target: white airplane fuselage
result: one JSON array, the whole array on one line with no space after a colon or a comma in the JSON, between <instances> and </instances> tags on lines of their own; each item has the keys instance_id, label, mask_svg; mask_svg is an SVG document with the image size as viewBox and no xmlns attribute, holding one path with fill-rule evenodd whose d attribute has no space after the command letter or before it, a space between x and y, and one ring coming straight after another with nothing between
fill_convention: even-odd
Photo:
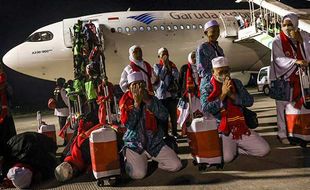
<instances>
[{"instance_id":1,"label":"white airplane fuselage","mask_svg":"<svg viewBox=\"0 0 310 190\"><path fill-rule=\"evenodd\" d=\"M142 49L143 53L143 58L152 65L158 62L157 51L160 47L165 47L169 50L170 58L179 68L187 62L188 53L196 49L198 45L206 41L203 31L203 25L208 21L213 19L217 20L220 25L221 34L218 41L230 63L233 72L246 71L258 71L261 67L269 64L270 57L269 50L258 43L253 41L238 43L233 43L234 35L238 30L239 27L236 21L230 19L240 14L243 17L248 16L248 10L226 10L194 11L134 11L105 13L68 19L64 19L63 21L48 25L37 30L28 37L30 38L38 33L49 31L52 35L52 39L45 41L26 41L10 50L3 58L3 62L9 67L19 72L42 79L53 80L59 77L63 77L69 79L73 79L73 62L72 43L70 35L70 31L75 23L79 20L86 21L91 20L100 30L103 36L104 53L106 60L106 70L110 81L116 84L119 82L120 76L123 69L129 62L128 57L128 48L137 43Z\"/></svg>"}]
</instances>

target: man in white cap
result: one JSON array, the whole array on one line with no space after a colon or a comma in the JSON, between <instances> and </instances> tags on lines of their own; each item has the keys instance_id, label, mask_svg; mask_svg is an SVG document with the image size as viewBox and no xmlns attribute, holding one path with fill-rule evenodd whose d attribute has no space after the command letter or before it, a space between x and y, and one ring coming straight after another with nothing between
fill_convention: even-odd
<instances>
[{"instance_id":1,"label":"man in white cap","mask_svg":"<svg viewBox=\"0 0 310 190\"><path fill-rule=\"evenodd\" d=\"M77 169L74 170L72 165L68 162L63 162L55 168L55 176L57 180L57 181L64 182L69 180L73 178L75 173L76 176L77 172Z\"/></svg>"},{"instance_id":2,"label":"man in white cap","mask_svg":"<svg viewBox=\"0 0 310 190\"><path fill-rule=\"evenodd\" d=\"M137 46L138 45L133 45L133 46L129 48L129 59L130 63L124 69L121 75L121 78L119 84L123 92L126 92L128 89L128 79L127 77L130 73L135 72L142 72L144 81L146 82L146 86L148 91L154 94L153 85L157 80L157 78L155 74L153 69L149 63L143 60L142 50L141 47Z\"/></svg>"},{"instance_id":3,"label":"man in white cap","mask_svg":"<svg viewBox=\"0 0 310 190\"><path fill-rule=\"evenodd\" d=\"M206 37L206 42L198 46L198 47L196 51L196 58L199 76L202 78L202 83L209 82L212 75L212 65L211 60L216 57L220 56L224 56L224 54L223 50L218 44L217 40L220 34L220 30L218 22L215 20L211 20L204 25L204 33Z\"/></svg>"},{"instance_id":4,"label":"man in white cap","mask_svg":"<svg viewBox=\"0 0 310 190\"><path fill-rule=\"evenodd\" d=\"M179 170L182 166L181 162L174 151L164 143L163 138L163 130L157 125L157 121L160 120L165 121L168 117L168 111L155 96L151 95L146 89L146 85L141 72L134 72L128 75L128 81L129 89L122 97L120 101L121 122L127 129L123 137L124 142L125 164L125 170L130 177L134 179L141 179L145 177L147 173L148 158L158 162L158 167L164 170L173 172Z\"/></svg>"},{"instance_id":5,"label":"man in white cap","mask_svg":"<svg viewBox=\"0 0 310 190\"><path fill-rule=\"evenodd\" d=\"M171 122L172 130L172 134L176 139L179 135L177 133L177 113L176 113L178 101L178 96L180 88L178 82L179 74L178 70L176 66L173 62L169 60L169 53L167 49L163 47L158 50L159 63L158 64L154 64L154 70L155 74L159 77L159 82L157 86L156 87L156 96L167 109L169 113ZM160 124L164 127L165 136L168 136L168 118L165 122Z\"/></svg>"},{"instance_id":6,"label":"man in white cap","mask_svg":"<svg viewBox=\"0 0 310 190\"><path fill-rule=\"evenodd\" d=\"M22 166L14 166L9 170L7 174L7 178L12 181L13 185L17 188L22 189L29 188L31 184L32 180L33 172L29 168Z\"/></svg>"},{"instance_id":7,"label":"man in white cap","mask_svg":"<svg viewBox=\"0 0 310 190\"><path fill-rule=\"evenodd\" d=\"M298 99L301 95L299 76L296 72L298 70L298 66L308 66L310 59L310 38L309 34L305 32L299 31L298 26L298 17L295 13L291 13L284 16L282 20L282 25L281 32L275 38L272 44L271 62L270 75L270 80L273 81L277 78L283 77L285 81L290 81L290 86L294 86L293 87L290 99L294 102L298 102ZM277 114L278 138L282 144L286 144L290 143L287 137L287 132L286 127L284 110L289 101L284 101L276 100Z\"/></svg>"},{"instance_id":8,"label":"man in white cap","mask_svg":"<svg viewBox=\"0 0 310 190\"><path fill-rule=\"evenodd\" d=\"M228 163L234 159L238 154L243 154L262 157L269 153L270 149L268 143L253 130L248 128L244 117L242 108L252 106L254 99L247 91L242 84L240 80L230 78L230 70L228 62L225 57L220 56L212 60L212 64L214 72L209 84L205 86L205 88L201 89L201 102L204 113L210 113L217 118L219 125L218 130L222 133L223 147L223 154L224 162Z\"/></svg>"},{"instance_id":9,"label":"man in white cap","mask_svg":"<svg viewBox=\"0 0 310 190\"><path fill-rule=\"evenodd\" d=\"M5 150L4 162L2 166L2 171L3 176L8 176L6 181L10 180L15 187L22 188L28 188L33 184L39 183L52 177L56 166L56 153L57 147L54 141L50 138L45 135L35 132L25 132L14 136L5 144L7 145L0 148Z\"/></svg>"}]
</instances>

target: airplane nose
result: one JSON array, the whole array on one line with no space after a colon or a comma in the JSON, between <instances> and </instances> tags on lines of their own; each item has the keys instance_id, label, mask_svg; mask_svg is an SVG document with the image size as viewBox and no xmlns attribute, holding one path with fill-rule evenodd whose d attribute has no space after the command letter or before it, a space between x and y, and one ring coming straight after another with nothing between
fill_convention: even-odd
<instances>
[{"instance_id":1,"label":"airplane nose","mask_svg":"<svg viewBox=\"0 0 310 190\"><path fill-rule=\"evenodd\" d=\"M16 47L12 49L7 52L3 57L3 59L2 59L4 64L12 69L17 69L18 65L18 47Z\"/></svg>"}]
</instances>

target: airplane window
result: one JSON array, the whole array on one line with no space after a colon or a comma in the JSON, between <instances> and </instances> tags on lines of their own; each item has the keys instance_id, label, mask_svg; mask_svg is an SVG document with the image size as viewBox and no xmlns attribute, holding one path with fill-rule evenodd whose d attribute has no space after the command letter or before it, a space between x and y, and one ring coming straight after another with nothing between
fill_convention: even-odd
<instances>
[{"instance_id":1,"label":"airplane window","mask_svg":"<svg viewBox=\"0 0 310 190\"><path fill-rule=\"evenodd\" d=\"M139 27L140 31L144 31L144 27L142 26Z\"/></svg>"},{"instance_id":2,"label":"airplane window","mask_svg":"<svg viewBox=\"0 0 310 190\"><path fill-rule=\"evenodd\" d=\"M167 28L167 30L171 31L169 30L171 30L171 26L168 25Z\"/></svg>"},{"instance_id":3,"label":"airplane window","mask_svg":"<svg viewBox=\"0 0 310 190\"><path fill-rule=\"evenodd\" d=\"M146 27L147 31L151 31L151 27L149 26Z\"/></svg>"},{"instance_id":4,"label":"airplane window","mask_svg":"<svg viewBox=\"0 0 310 190\"><path fill-rule=\"evenodd\" d=\"M117 31L121 33L122 32L122 28L120 26L119 28L118 26Z\"/></svg>"},{"instance_id":5,"label":"airplane window","mask_svg":"<svg viewBox=\"0 0 310 190\"><path fill-rule=\"evenodd\" d=\"M190 29L190 25L186 25L186 29L190 30L188 29Z\"/></svg>"},{"instance_id":6,"label":"airplane window","mask_svg":"<svg viewBox=\"0 0 310 190\"><path fill-rule=\"evenodd\" d=\"M180 25L180 29L183 30L184 28L184 26L182 25Z\"/></svg>"},{"instance_id":7,"label":"airplane window","mask_svg":"<svg viewBox=\"0 0 310 190\"><path fill-rule=\"evenodd\" d=\"M174 30L177 30L178 29L177 25L175 25L173 26Z\"/></svg>"},{"instance_id":8,"label":"airplane window","mask_svg":"<svg viewBox=\"0 0 310 190\"><path fill-rule=\"evenodd\" d=\"M158 29L158 27L157 26L153 26L154 30L157 31Z\"/></svg>"},{"instance_id":9,"label":"airplane window","mask_svg":"<svg viewBox=\"0 0 310 190\"><path fill-rule=\"evenodd\" d=\"M132 29L135 33L138 29L136 28L138 27L133 26Z\"/></svg>"},{"instance_id":10,"label":"airplane window","mask_svg":"<svg viewBox=\"0 0 310 190\"><path fill-rule=\"evenodd\" d=\"M53 34L49 31L45 31L41 32L37 32L33 34L28 37L27 41L33 42L48 41L53 39Z\"/></svg>"},{"instance_id":11,"label":"airplane window","mask_svg":"<svg viewBox=\"0 0 310 190\"><path fill-rule=\"evenodd\" d=\"M199 25L199 28L202 29L203 29L203 27L200 23Z\"/></svg>"},{"instance_id":12,"label":"airplane window","mask_svg":"<svg viewBox=\"0 0 310 190\"><path fill-rule=\"evenodd\" d=\"M161 30L164 30L165 28L162 24L160 27Z\"/></svg>"},{"instance_id":13,"label":"airplane window","mask_svg":"<svg viewBox=\"0 0 310 190\"><path fill-rule=\"evenodd\" d=\"M125 28L126 32L130 32L130 28L128 27Z\"/></svg>"},{"instance_id":14,"label":"airplane window","mask_svg":"<svg viewBox=\"0 0 310 190\"><path fill-rule=\"evenodd\" d=\"M196 25L194 23L192 26L193 29L197 29Z\"/></svg>"}]
</instances>

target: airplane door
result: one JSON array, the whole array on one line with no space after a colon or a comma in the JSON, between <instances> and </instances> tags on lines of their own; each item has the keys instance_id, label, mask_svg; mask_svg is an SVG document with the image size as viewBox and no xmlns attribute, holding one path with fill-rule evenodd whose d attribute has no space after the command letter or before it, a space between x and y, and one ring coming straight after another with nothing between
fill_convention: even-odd
<instances>
[{"instance_id":1,"label":"airplane door","mask_svg":"<svg viewBox=\"0 0 310 190\"><path fill-rule=\"evenodd\" d=\"M74 19L76 18L72 19L64 19L63 22L63 31L64 43L67 48L72 48L74 36L74 31L73 27L78 21L78 19ZM90 21L95 25L98 33L99 29L99 24L98 20L81 20L82 22L82 27Z\"/></svg>"},{"instance_id":2,"label":"airplane door","mask_svg":"<svg viewBox=\"0 0 310 190\"><path fill-rule=\"evenodd\" d=\"M238 35L238 27L239 29L237 22L237 21L234 16L222 16L221 14L220 19L222 20L224 27L224 37L237 37Z\"/></svg>"},{"instance_id":3,"label":"airplane door","mask_svg":"<svg viewBox=\"0 0 310 190\"><path fill-rule=\"evenodd\" d=\"M74 32L73 27L74 25L77 21L77 19L64 19L63 22L63 31L64 43L67 48L72 48Z\"/></svg>"}]
</instances>

